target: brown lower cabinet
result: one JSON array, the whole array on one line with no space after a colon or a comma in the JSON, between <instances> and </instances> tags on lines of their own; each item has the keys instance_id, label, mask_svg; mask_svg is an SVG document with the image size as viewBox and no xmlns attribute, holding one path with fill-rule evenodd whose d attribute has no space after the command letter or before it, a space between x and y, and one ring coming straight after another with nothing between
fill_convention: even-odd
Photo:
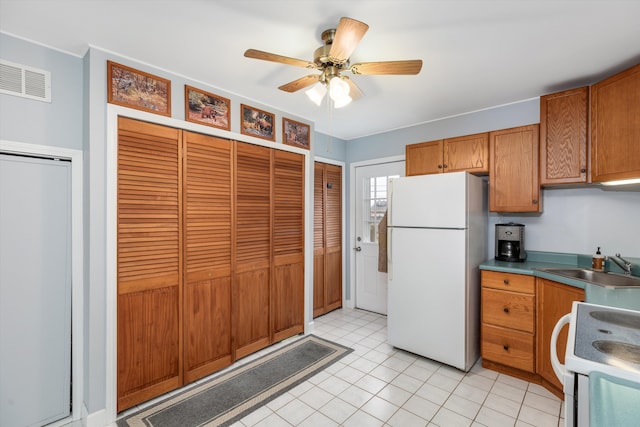
<instances>
[{"instance_id":1,"label":"brown lower cabinet","mask_svg":"<svg viewBox=\"0 0 640 427\"><path fill-rule=\"evenodd\" d=\"M325 314L342 306L342 167L319 162L315 162L314 169L314 281L313 317Z\"/></svg>"},{"instance_id":2,"label":"brown lower cabinet","mask_svg":"<svg viewBox=\"0 0 640 427\"><path fill-rule=\"evenodd\" d=\"M573 301L585 301L584 290L541 278L537 278L537 345L539 354L544 356L537 359L536 372L540 375L543 385L560 397L562 393L562 385L553 371L550 358L550 342L553 329L560 318L571 311ZM559 361L564 364L564 359L568 333L568 326L559 333L557 344Z\"/></svg>"},{"instance_id":3,"label":"brown lower cabinet","mask_svg":"<svg viewBox=\"0 0 640 427\"><path fill-rule=\"evenodd\" d=\"M304 155L219 138L125 118L118 119L117 293L117 412L121 411L210 374L271 343L302 332L304 328Z\"/></svg>"},{"instance_id":4,"label":"brown lower cabinet","mask_svg":"<svg viewBox=\"0 0 640 427\"><path fill-rule=\"evenodd\" d=\"M544 279L526 275L484 270L482 274L482 323L481 346L482 363L484 367L542 385L557 396L563 398L562 386L556 377L550 362L550 342L552 330L559 319L565 314L570 313L573 301L584 301L584 290ZM558 341L559 348L565 349L567 332L565 327ZM559 351L560 360L564 361L564 350Z\"/></svg>"}]
</instances>

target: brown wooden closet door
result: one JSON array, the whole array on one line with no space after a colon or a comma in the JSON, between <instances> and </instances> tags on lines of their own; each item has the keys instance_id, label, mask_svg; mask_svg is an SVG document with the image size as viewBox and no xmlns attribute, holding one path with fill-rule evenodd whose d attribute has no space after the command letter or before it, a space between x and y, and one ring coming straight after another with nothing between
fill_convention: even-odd
<instances>
[{"instance_id":1,"label":"brown wooden closet door","mask_svg":"<svg viewBox=\"0 0 640 427\"><path fill-rule=\"evenodd\" d=\"M186 384L231 364L232 360L231 325L231 266L233 213L232 208L232 141L199 134L184 132L184 179L183 204L184 226L184 379Z\"/></svg>"},{"instance_id":2,"label":"brown wooden closet door","mask_svg":"<svg viewBox=\"0 0 640 427\"><path fill-rule=\"evenodd\" d=\"M314 305L314 317L319 316L342 306L342 168L338 166L316 162L314 168Z\"/></svg>"},{"instance_id":3,"label":"brown wooden closet door","mask_svg":"<svg viewBox=\"0 0 640 427\"><path fill-rule=\"evenodd\" d=\"M180 130L128 119L120 118L118 122L117 259L117 410L121 411L182 385L182 335L181 309L182 305L181 252L181 195Z\"/></svg>"},{"instance_id":4,"label":"brown wooden closet door","mask_svg":"<svg viewBox=\"0 0 640 427\"><path fill-rule=\"evenodd\" d=\"M314 164L314 227L313 242L314 254L313 287L314 291L313 296L313 317L319 316L325 313L325 298L324 275L324 234L325 212L325 205L324 201L325 197L324 164L316 162Z\"/></svg>"},{"instance_id":5,"label":"brown wooden closet door","mask_svg":"<svg viewBox=\"0 0 640 427\"><path fill-rule=\"evenodd\" d=\"M236 142L235 185L236 212L235 243L235 279L233 283L233 314L235 322L235 350L237 359L270 345L270 281L271 241L271 149L246 143Z\"/></svg>"},{"instance_id":6,"label":"brown wooden closet door","mask_svg":"<svg viewBox=\"0 0 640 427\"><path fill-rule=\"evenodd\" d=\"M333 310L342 306L342 168L339 166L326 164L325 169L325 186L326 190L325 203L325 297L326 305L325 312Z\"/></svg>"},{"instance_id":7,"label":"brown wooden closet door","mask_svg":"<svg viewBox=\"0 0 640 427\"><path fill-rule=\"evenodd\" d=\"M274 343L304 331L304 156L300 154L278 150L274 150L273 211L273 250L274 262L273 267L274 273L273 300Z\"/></svg>"}]
</instances>

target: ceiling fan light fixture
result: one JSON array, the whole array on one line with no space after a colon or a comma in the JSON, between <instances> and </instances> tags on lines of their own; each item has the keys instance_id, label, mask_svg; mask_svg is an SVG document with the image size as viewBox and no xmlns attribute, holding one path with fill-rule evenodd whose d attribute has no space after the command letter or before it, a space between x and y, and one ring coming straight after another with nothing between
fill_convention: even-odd
<instances>
[{"instance_id":1,"label":"ceiling fan light fixture","mask_svg":"<svg viewBox=\"0 0 640 427\"><path fill-rule=\"evenodd\" d=\"M335 102L341 101L344 97L349 97L349 92L350 88L347 82L338 76L332 78L329 82L329 92L331 99Z\"/></svg>"},{"instance_id":2,"label":"ceiling fan light fixture","mask_svg":"<svg viewBox=\"0 0 640 427\"><path fill-rule=\"evenodd\" d=\"M334 108L341 108L351 103L352 99L349 95L346 95L341 98L342 99L336 100L334 100Z\"/></svg>"},{"instance_id":3,"label":"ceiling fan light fixture","mask_svg":"<svg viewBox=\"0 0 640 427\"><path fill-rule=\"evenodd\" d=\"M322 82L318 82L305 92L309 99L317 105L320 106L325 95L327 91L326 87Z\"/></svg>"}]
</instances>

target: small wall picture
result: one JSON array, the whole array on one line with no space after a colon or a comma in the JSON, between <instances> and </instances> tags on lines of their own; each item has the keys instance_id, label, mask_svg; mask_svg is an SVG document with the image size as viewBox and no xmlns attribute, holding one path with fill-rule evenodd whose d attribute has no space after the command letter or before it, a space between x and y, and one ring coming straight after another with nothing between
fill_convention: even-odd
<instances>
[{"instance_id":1,"label":"small wall picture","mask_svg":"<svg viewBox=\"0 0 640 427\"><path fill-rule=\"evenodd\" d=\"M275 119L275 115L259 109L242 104L241 105L241 133L246 135L253 136L273 141L275 140L274 125Z\"/></svg>"},{"instance_id":2,"label":"small wall picture","mask_svg":"<svg viewBox=\"0 0 640 427\"><path fill-rule=\"evenodd\" d=\"M171 116L171 81L166 79L143 72L111 61L107 61L108 93L108 102L110 103L167 116Z\"/></svg>"},{"instance_id":3,"label":"small wall picture","mask_svg":"<svg viewBox=\"0 0 640 427\"><path fill-rule=\"evenodd\" d=\"M185 86L185 119L188 121L218 128L225 130L230 130L230 100L226 98L186 85Z\"/></svg>"},{"instance_id":4,"label":"small wall picture","mask_svg":"<svg viewBox=\"0 0 640 427\"><path fill-rule=\"evenodd\" d=\"M287 118L283 118L283 143L289 145L309 149L310 147L310 126L306 124L292 120Z\"/></svg>"}]
</instances>

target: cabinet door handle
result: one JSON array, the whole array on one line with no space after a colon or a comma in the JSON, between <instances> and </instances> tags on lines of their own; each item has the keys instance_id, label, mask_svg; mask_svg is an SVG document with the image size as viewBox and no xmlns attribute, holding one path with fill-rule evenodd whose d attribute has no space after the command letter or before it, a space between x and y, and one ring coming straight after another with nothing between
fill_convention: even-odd
<instances>
[{"instance_id":1,"label":"cabinet door handle","mask_svg":"<svg viewBox=\"0 0 640 427\"><path fill-rule=\"evenodd\" d=\"M538 200L534 199L532 201L533 204L537 204L538 202Z\"/></svg>"},{"instance_id":2,"label":"cabinet door handle","mask_svg":"<svg viewBox=\"0 0 640 427\"><path fill-rule=\"evenodd\" d=\"M509 281L508 279L504 279L503 282L505 285L509 285Z\"/></svg>"},{"instance_id":3,"label":"cabinet door handle","mask_svg":"<svg viewBox=\"0 0 640 427\"><path fill-rule=\"evenodd\" d=\"M504 346L503 344L503 348L506 352L507 351L509 350L509 345L505 344Z\"/></svg>"},{"instance_id":4,"label":"cabinet door handle","mask_svg":"<svg viewBox=\"0 0 640 427\"><path fill-rule=\"evenodd\" d=\"M443 165L442 164L438 164L437 168L438 167L440 169L444 168L443 167Z\"/></svg>"},{"instance_id":5,"label":"cabinet door handle","mask_svg":"<svg viewBox=\"0 0 640 427\"><path fill-rule=\"evenodd\" d=\"M446 168L449 166L446 164L444 164L443 167Z\"/></svg>"},{"instance_id":6,"label":"cabinet door handle","mask_svg":"<svg viewBox=\"0 0 640 427\"><path fill-rule=\"evenodd\" d=\"M585 173L588 171L584 168L581 168L580 171L581 173Z\"/></svg>"},{"instance_id":7,"label":"cabinet door handle","mask_svg":"<svg viewBox=\"0 0 640 427\"><path fill-rule=\"evenodd\" d=\"M509 313L509 309L508 307L504 307L503 309L504 313L508 314Z\"/></svg>"}]
</instances>

